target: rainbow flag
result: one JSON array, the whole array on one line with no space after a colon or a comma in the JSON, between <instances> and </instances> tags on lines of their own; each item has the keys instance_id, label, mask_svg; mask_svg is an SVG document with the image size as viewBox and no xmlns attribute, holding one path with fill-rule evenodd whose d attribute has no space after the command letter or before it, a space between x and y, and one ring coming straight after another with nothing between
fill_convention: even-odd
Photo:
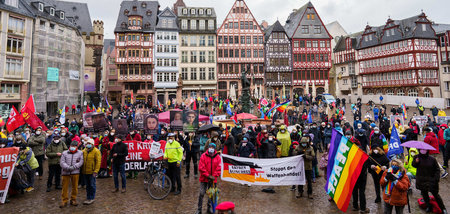
<instances>
[{"instance_id":1,"label":"rainbow flag","mask_svg":"<svg viewBox=\"0 0 450 214\"><path fill-rule=\"evenodd\" d=\"M358 146L354 144L348 139L338 132L337 130L333 129L329 153L327 171L327 181L325 186L325 190L329 196L333 199L341 211L346 212L347 210L354 186L361 172L363 165L368 158L368 155L361 150Z\"/></svg>"},{"instance_id":2,"label":"rainbow flag","mask_svg":"<svg viewBox=\"0 0 450 214\"><path fill-rule=\"evenodd\" d=\"M291 103L290 101L286 101L286 102L280 104L276 107L277 111L283 113L289 105Z\"/></svg>"},{"instance_id":3,"label":"rainbow flag","mask_svg":"<svg viewBox=\"0 0 450 214\"><path fill-rule=\"evenodd\" d=\"M108 109L112 110L112 107L109 103L107 99L107 96L106 98L106 102Z\"/></svg>"},{"instance_id":4,"label":"rainbow flag","mask_svg":"<svg viewBox=\"0 0 450 214\"><path fill-rule=\"evenodd\" d=\"M157 106L160 112L161 110L162 112L162 107L158 99L157 101Z\"/></svg>"},{"instance_id":5,"label":"rainbow flag","mask_svg":"<svg viewBox=\"0 0 450 214\"><path fill-rule=\"evenodd\" d=\"M406 105L404 104L402 104L402 112L404 121L408 120L407 119L407 112Z\"/></svg>"}]
</instances>

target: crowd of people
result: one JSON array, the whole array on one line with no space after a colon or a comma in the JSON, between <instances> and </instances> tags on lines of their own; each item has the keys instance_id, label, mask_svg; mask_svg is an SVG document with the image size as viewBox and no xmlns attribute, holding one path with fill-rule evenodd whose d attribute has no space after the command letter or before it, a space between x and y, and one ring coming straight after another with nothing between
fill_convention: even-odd
<instances>
[{"instance_id":1,"label":"crowd of people","mask_svg":"<svg viewBox=\"0 0 450 214\"><path fill-rule=\"evenodd\" d=\"M164 157L168 163L167 173L172 182L172 191L176 195L181 194L182 189L181 168L185 169L184 178L188 178L193 174L200 182L198 201L198 213L202 213L203 198L207 189L216 184L221 171L220 153L248 158L279 158L300 155L304 156L307 198L312 199L316 181L320 177L326 175L329 148L333 129L338 131L368 154L370 157L363 167L353 192L353 210L367 213L365 192L368 172L372 177L376 195L375 203L384 202L385 213L390 213L394 210L401 214L407 202L407 194L411 194L413 185L420 191L427 205L427 212L432 209L428 192L433 195L441 210L446 214L446 208L439 194L439 179L447 177L450 139L450 124L437 124L434 115L434 108L426 124L421 128L412 116L408 123L397 120L392 123L384 105L371 107L372 112L367 112L363 117L361 99L351 106L353 123L345 117L345 98L327 106L319 100L296 97L293 107L284 115L280 113L275 114L270 125L246 125L244 121L237 122L234 127L219 124L217 129L204 132L194 132L172 131L169 126L161 124L156 135L147 135L141 130L135 128L133 122L133 113L140 105L127 105L118 109L117 117L127 119L130 132L126 135L118 135L112 127L100 133L91 133L84 130L82 118L61 124L58 116L45 122L48 131L44 132L42 126L33 130L29 127L22 127L10 133L2 132L6 136L0 140L0 147L20 147L20 153L16 164L18 171L26 176L26 182L12 181L10 189L26 192L33 191L35 177L43 180L45 161L48 167L47 192L52 191L52 187L62 191L60 207L66 207L69 203L74 206L78 205L77 198L78 188L86 188L86 199L83 204L88 205L93 203L95 199L97 177L114 177L114 187L111 192L126 192L126 184L125 159L128 154L128 148L124 141L131 140L148 142L159 141L166 142ZM402 142L419 139L420 134L424 136L424 141L434 147L434 151L411 148L406 150L404 157L388 157L384 146L390 138L394 126L397 130ZM303 185L291 187L298 198L303 197L304 189ZM405 109L392 107L391 115L401 115ZM129 170L128 178L137 178L138 172ZM437 162L437 156L442 152L444 163ZM275 193L273 187L264 188L263 192ZM223 111L217 102L213 102L217 111ZM160 112L160 108L154 107L150 111L155 113ZM417 105L421 116L423 107ZM114 114L110 113L107 117L112 120ZM71 185L71 197L67 195ZM208 202L208 213L211 206ZM171 106L183 108L186 106ZM315 116L313 120L309 115Z\"/></svg>"}]
</instances>

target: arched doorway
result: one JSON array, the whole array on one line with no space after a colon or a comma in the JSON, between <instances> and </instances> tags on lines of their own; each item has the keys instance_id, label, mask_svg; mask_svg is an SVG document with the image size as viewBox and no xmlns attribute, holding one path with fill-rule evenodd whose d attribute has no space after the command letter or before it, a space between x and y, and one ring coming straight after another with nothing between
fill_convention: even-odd
<instances>
[{"instance_id":1,"label":"arched doorway","mask_svg":"<svg viewBox=\"0 0 450 214\"><path fill-rule=\"evenodd\" d=\"M304 89L302 88L297 88L293 90L294 95L295 94L298 94L299 96L304 94Z\"/></svg>"},{"instance_id":2,"label":"arched doorway","mask_svg":"<svg viewBox=\"0 0 450 214\"><path fill-rule=\"evenodd\" d=\"M308 90L308 94L312 94L313 90L312 87L309 87Z\"/></svg>"},{"instance_id":3,"label":"arched doorway","mask_svg":"<svg viewBox=\"0 0 450 214\"><path fill-rule=\"evenodd\" d=\"M165 105L165 95L163 94L158 94L157 97L158 101L162 104Z\"/></svg>"},{"instance_id":4,"label":"arched doorway","mask_svg":"<svg viewBox=\"0 0 450 214\"><path fill-rule=\"evenodd\" d=\"M325 91L323 87L318 87L316 91L316 94L323 94Z\"/></svg>"}]
</instances>

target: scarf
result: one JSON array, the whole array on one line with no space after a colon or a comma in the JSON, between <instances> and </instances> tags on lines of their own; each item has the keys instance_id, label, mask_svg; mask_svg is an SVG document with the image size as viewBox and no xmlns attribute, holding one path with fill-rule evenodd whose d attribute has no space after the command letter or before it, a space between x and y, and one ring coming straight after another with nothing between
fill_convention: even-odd
<instances>
[{"instance_id":1,"label":"scarf","mask_svg":"<svg viewBox=\"0 0 450 214\"><path fill-rule=\"evenodd\" d=\"M392 173L396 178L396 180L394 181L388 180L388 183L385 188L385 194L389 196L392 194L392 190L395 185L397 184L398 180L399 179L403 176L402 175L401 169L400 171L399 169L397 173L393 173L392 170L392 168L389 168L388 170L388 174L389 172Z\"/></svg>"}]
</instances>

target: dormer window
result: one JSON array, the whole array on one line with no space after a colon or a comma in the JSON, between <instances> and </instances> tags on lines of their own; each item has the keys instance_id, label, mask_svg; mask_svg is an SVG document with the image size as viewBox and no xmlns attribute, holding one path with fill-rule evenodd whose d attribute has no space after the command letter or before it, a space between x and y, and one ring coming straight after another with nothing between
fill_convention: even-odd
<instances>
[{"instance_id":1,"label":"dormer window","mask_svg":"<svg viewBox=\"0 0 450 214\"><path fill-rule=\"evenodd\" d=\"M124 15L128 15L129 13L130 12L126 9L124 12Z\"/></svg>"},{"instance_id":2,"label":"dormer window","mask_svg":"<svg viewBox=\"0 0 450 214\"><path fill-rule=\"evenodd\" d=\"M195 15L196 14L196 10L195 9L191 9L191 15Z\"/></svg>"},{"instance_id":3,"label":"dormer window","mask_svg":"<svg viewBox=\"0 0 450 214\"><path fill-rule=\"evenodd\" d=\"M147 28L149 28L150 27L150 23L148 22L147 22L144 27Z\"/></svg>"},{"instance_id":4,"label":"dormer window","mask_svg":"<svg viewBox=\"0 0 450 214\"><path fill-rule=\"evenodd\" d=\"M65 15L64 12L60 12L60 19L64 20L65 19Z\"/></svg>"},{"instance_id":5,"label":"dormer window","mask_svg":"<svg viewBox=\"0 0 450 214\"><path fill-rule=\"evenodd\" d=\"M38 3L38 10L42 12L44 11L44 4L42 3Z\"/></svg>"},{"instance_id":6,"label":"dormer window","mask_svg":"<svg viewBox=\"0 0 450 214\"><path fill-rule=\"evenodd\" d=\"M203 9L199 9L199 15L203 15L204 14L204 10Z\"/></svg>"},{"instance_id":7,"label":"dormer window","mask_svg":"<svg viewBox=\"0 0 450 214\"><path fill-rule=\"evenodd\" d=\"M211 9L207 9L207 15L211 15Z\"/></svg>"},{"instance_id":8,"label":"dormer window","mask_svg":"<svg viewBox=\"0 0 450 214\"><path fill-rule=\"evenodd\" d=\"M152 13L152 11L151 10L147 10L146 14L148 15L146 16L150 16Z\"/></svg>"},{"instance_id":9,"label":"dormer window","mask_svg":"<svg viewBox=\"0 0 450 214\"><path fill-rule=\"evenodd\" d=\"M133 6L133 11L137 11L137 7L135 6Z\"/></svg>"},{"instance_id":10,"label":"dormer window","mask_svg":"<svg viewBox=\"0 0 450 214\"><path fill-rule=\"evenodd\" d=\"M122 28L126 28L126 23L124 22L122 22L121 25Z\"/></svg>"},{"instance_id":11,"label":"dormer window","mask_svg":"<svg viewBox=\"0 0 450 214\"><path fill-rule=\"evenodd\" d=\"M144 8L146 8L147 4L144 2L140 5Z\"/></svg>"},{"instance_id":12,"label":"dormer window","mask_svg":"<svg viewBox=\"0 0 450 214\"><path fill-rule=\"evenodd\" d=\"M188 11L186 8L184 9L183 10L183 14L186 15L187 15Z\"/></svg>"},{"instance_id":13,"label":"dormer window","mask_svg":"<svg viewBox=\"0 0 450 214\"><path fill-rule=\"evenodd\" d=\"M5 4L10 6L15 7L17 8L18 6L18 0L5 0Z\"/></svg>"},{"instance_id":14,"label":"dormer window","mask_svg":"<svg viewBox=\"0 0 450 214\"><path fill-rule=\"evenodd\" d=\"M51 17L52 16L55 16L55 9L51 7L49 12L50 12Z\"/></svg>"}]
</instances>

